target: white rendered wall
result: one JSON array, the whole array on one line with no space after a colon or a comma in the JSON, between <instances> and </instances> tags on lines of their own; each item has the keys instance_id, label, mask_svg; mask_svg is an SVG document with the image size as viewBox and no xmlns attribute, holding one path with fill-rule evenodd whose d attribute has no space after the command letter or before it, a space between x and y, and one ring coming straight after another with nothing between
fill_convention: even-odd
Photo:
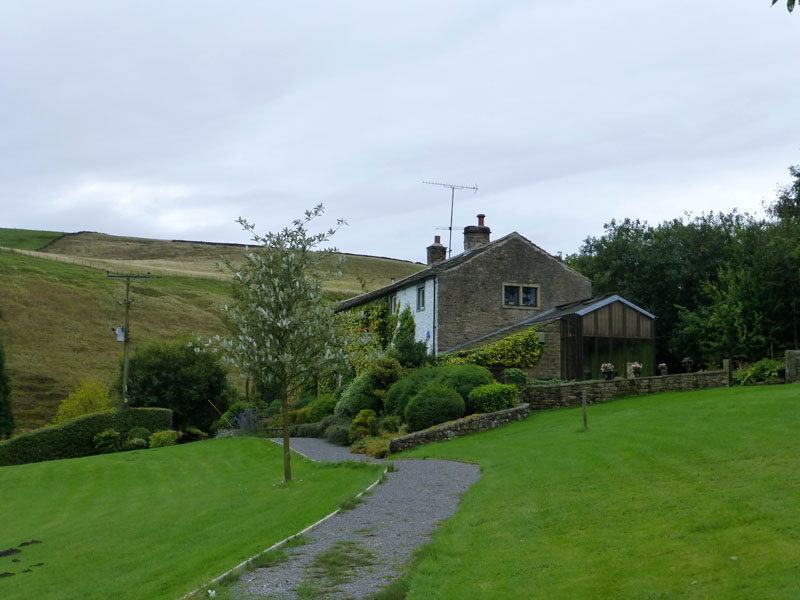
<instances>
[{"instance_id":1,"label":"white rendered wall","mask_svg":"<svg viewBox=\"0 0 800 600\"><path fill-rule=\"evenodd\" d=\"M432 277L423 282L419 282L399 290L396 293L399 311L402 311L406 306L410 306L413 315L415 320L416 332L415 340L426 342L430 353L436 351L432 346L434 339L434 324L435 320L434 309L436 303L434 297L434 278ZM424 310L417 310L417 289L424 286L425 292L425 306Z\"/></svg>"}]
</instances>

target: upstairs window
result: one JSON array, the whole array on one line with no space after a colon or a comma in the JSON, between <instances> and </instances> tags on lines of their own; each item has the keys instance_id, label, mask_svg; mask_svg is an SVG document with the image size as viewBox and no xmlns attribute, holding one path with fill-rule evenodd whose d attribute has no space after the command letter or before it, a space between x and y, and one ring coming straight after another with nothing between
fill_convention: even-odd
<instances>
[{"instance_id":1,"label":"upstairs window","mask_svg":"<svg viewBox=\"0 0 800 600\"><path fill-rule=\"evenodd\" d=\"M505 284L503 287L503 305L507 307L514 307L537 308L539 305L539 286L532 284L525 285L521 284Z\"/></svg>"},{"instance_id":2,"label":"upstairs window","mask_svg":"<svg viewBox=\"0 0 800 600\"><path fill-rule=\"evenodd\" d=\"M421 311L425 310L425 288L420 286L417 290L417 311Z\"/></svg>"}]
</instances>

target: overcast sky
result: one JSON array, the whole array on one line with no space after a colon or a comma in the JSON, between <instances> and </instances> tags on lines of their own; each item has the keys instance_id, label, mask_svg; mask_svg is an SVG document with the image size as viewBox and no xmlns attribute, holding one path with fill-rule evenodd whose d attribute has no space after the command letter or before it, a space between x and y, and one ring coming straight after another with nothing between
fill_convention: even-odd
<instances>
[{"instance_id":1,"label":"overcast sky","mask_svg":"<svg viewBox=\"0 0 800 600\"><path fill-rule=\"evenodd\" d=\"M252 0L224 1L3 0L0 4L0 227L99 232L155 238L247 242L235 219L243 215L262 232L279 229L317 203L326 205L325 227L339 216L349 222L333 239L342 251L425 261L425 248L450 220L450 189L421 183L434 181L480 188L455 192L453 253L462 251L461 229L483 212L494 239L515 230L550 252L576 252L585 236L600 235L610 218L636 217L654 224L692 212L734 209L761 214L761 202L773 199L778 185L789 181L787 166L800 163L800 16L766 0L610 0L269 2Z\"/></svg>"}]
</instances>

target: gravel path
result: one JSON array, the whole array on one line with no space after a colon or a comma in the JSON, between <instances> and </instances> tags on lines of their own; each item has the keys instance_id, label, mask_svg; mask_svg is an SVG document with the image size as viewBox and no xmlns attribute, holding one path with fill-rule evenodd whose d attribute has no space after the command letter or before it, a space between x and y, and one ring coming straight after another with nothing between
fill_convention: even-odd
<instances>
[{"instance_id":1,"label":"gravel path","mask_svg":"<svg viewBox=\"0 0 800 600\"><path fill-rule=\"evenodd\" d=\"M242 575L235 587L247 597L292 600L300 598L296 590L300 587L304 597L320 599L362 599L370 597L400 575L399 568L411 558L413 550L427 541L439 522L454 514L461 496L480 476L478 465L438 460L395 460L396 471L387 473L387 480L374 488L363 503L326 521L306 536L311 540L305 545L289 550L289 560L269 568L262 568ZM293 449L314 460L338 461L343 460L364 460L364 456L350 454L347 448L338 447L315 438L293 438L290 443ZM325 571L322 565L326 557L344 559L346 565Z\"/></svg>"}]
</instances>

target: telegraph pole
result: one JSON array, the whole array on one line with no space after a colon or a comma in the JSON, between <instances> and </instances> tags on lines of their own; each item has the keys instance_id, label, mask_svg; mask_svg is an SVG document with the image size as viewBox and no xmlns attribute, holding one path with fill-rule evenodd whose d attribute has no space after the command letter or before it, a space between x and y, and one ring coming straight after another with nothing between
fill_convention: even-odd
<instances>
[{"instance_id":1,"label":"telegraph pole","mask_svg":"<svg viewBox=\"0 0 800 600\"><path fill-rule=\"evenodd\" d=\"M452 248L453 216L454 208L454 194L456 189L467 189L472 190L476 193L478 189L477 185L471 186L466 186L442 183L435 182L423 181L422 184L437 185L451 189L451 205L450 218L449 233L448 254L448 258L451 258Z\"/></svg>"},{"instance_id":2,"label":"telegraph pole","mask_svg":"<svg viewBox=\"0 0 800 600\"><path fill-rule=\"evenodd\" d=\"M122 409L127 408L129 399L128 390L129 354L130 332L130 307L133 301L130 295L131 280L136 279L150 279L150 272L146 276L134 275L111 275L107 273L107 279L124 279L126 282L126 294L124 299L120 303L125 303L125 323L123 331L124 351L123 382L123 400Z\"/></svg>"}]
</instances>

